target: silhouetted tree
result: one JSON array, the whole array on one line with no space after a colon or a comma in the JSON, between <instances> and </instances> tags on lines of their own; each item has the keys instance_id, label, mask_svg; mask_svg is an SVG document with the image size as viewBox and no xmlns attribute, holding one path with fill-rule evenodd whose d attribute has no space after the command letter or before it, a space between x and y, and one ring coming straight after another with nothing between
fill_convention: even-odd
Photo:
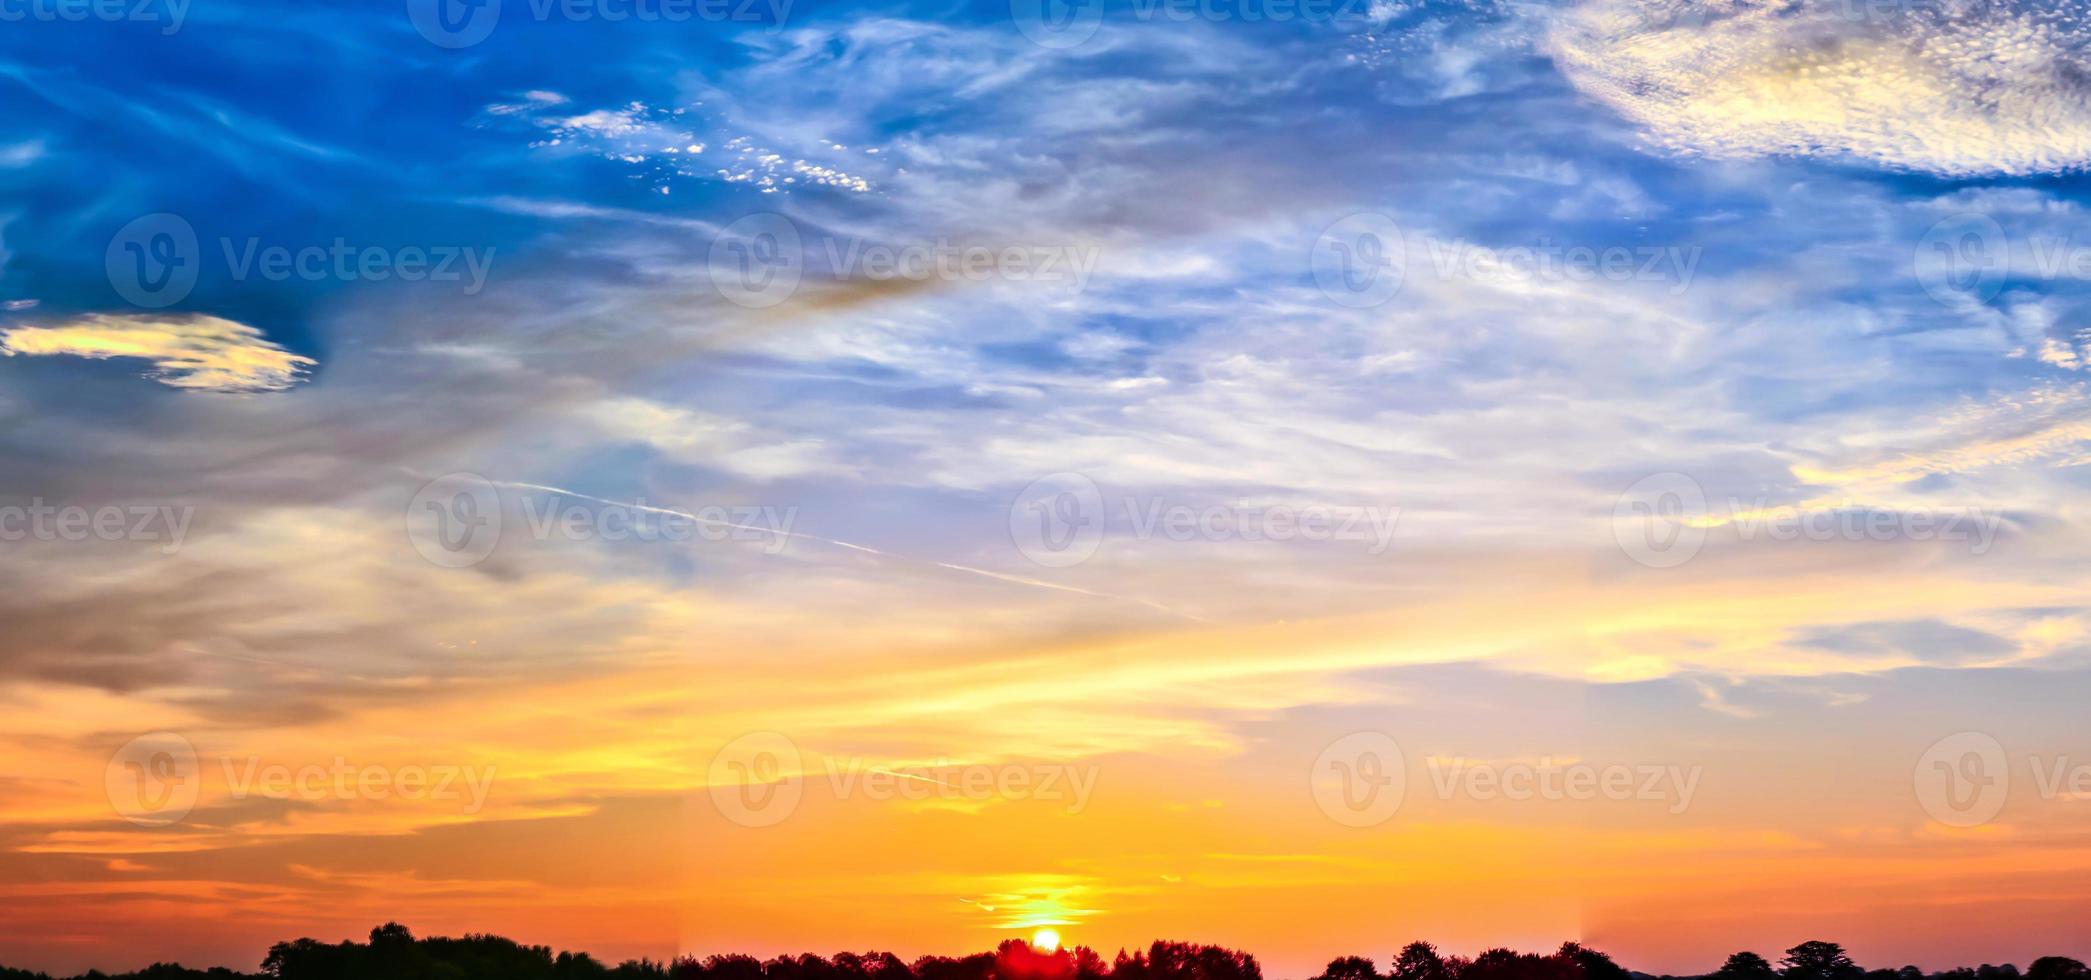
<instances>
[{"instance_id":1,"label":"silhouetted tree","mask_svg":"<svg viewBox=\"0 0 2091 980\"><path fill-rule=\"evenodd\" d=\"M1446 963L1433 945L1419 940L1410 943L1399 952L1390 966L1388 980L1450 980L1451 975Z\"/></svg>"},{"instance_id":2,"label":"silhouetted tree","mask_svg":"<svg viewBox=\"0 0 2091 980\"><path fill-rule=\"evenodd\" d=\"M1140 951L1120 951L1110 965L1087 946L1040 951L1019 940L1004 941L995 951L960 958L925 956L910 964L884 952L782 955L765 962L742 954L679 958L670 963L630 959L611 969L584 952L559 952L484 934L418 939L403 925L389 922L370 931L368 942L323 943L307 937L273 944L262 964L263 974L251 976L220 968L201 972L165 962L115 977L92 971L74 980L1263 980L1254 956L1219 946L1159 941ZM1418 941L1403 947L1384 976L1367 957L1334 958L1315 980L1656 980L1628 972L1602 952L1569 941L1549 956L1492 948L1471 959L1441 956L1430 944ZM1914 966L1865 972L1837 944L1812 940L1788 950L1777 971L1757 953L1737 952L1709 977L1684 980L2091 980L2085 963L2065 957L2042 957L2022 975L2010 964L1955 969L1928 977ZM47 975L0 967L0 980L54 980Z\"/></svg>"},{"instance_id":3,"label":"silhouetted tree","mask_svg":"<svg viewBox=\"0 0 2091 980\"><path fill-rule=\"evenodd\" d=\"M2020 980L2020 975L2016 966L2008 963L2000 966L1995 966L1988 964L1983 964L1977 968L1976 973L1977 980Z\"/></svg>"},{"instance_id":4,"label":"silhouetted tree","mask_svg":"<svg viewBox=\"0 0 2091 980\"><path fill-rule=\"evenodd\" d=\"M1072 953L1075 977L1079 980L1101 980L1109 975L1109 968L1096 951L1086 946L1076 946Z\"/></svg>"},{"instance_id":5,"label":"silhouetted tree","mask_svg":"<svg viewBox=\"0 0 2091 980\"><path fill-rule=\"evenodd\" d=\"M994 976L1000 980L1065 980L1074 974L1075 966L1073 952L1065 949L1039 950L1022 940L1011 939L1003 942L997 948L994 965Z\"/></svg>"},{"instance_id":6,"label":"silhouetted tree","mask_svg":"<svg viewBox=\"0 0 2091 980\"><path fill-rule=\"evenodd\" d=\"M1858 980L1864 973L1850 958L1839 944L1823 941L1807 941L1789 949L1781 962L1781 975L1788 980Z\"/></svg>"},{"instance_id":7,"label":"silhouetted tree","mask_svg":"<svg viewBox=\"0 0 2091 980\"><path fill-rule=\"evenodd\" d=\"M587 953L574 953L561 951L555 958L553 964L553 976L559 980L598 980L608 975L610 971Z\"/></svg>"},{"instance_id":8,"label":"silhouetted tree","mask_svg":"<svg viewBox=\"0 0 2091 980\"><path fill-rule=\"evenodd\" d=\"M754 957L742 954L712 955L702 962L700 969L694 972L693 977L702 977L708 980L763 980L762 963ZM700 966L692 960L691 966Z\"/></svg>"},{"instance_id":9,"label":"silhouetted tree","mask_svg":"<svg viewBox=\"0 0 2091 980\"><path fill-rule=\"evenodd\" d=\"M995 958L993 954L983 953L958 959L936 956L926 956L918 959L914 965L914 972L918 980L991 980Z\"/></svg>"},{"instance_id":10,"label":"silhouetted tree","mask_svg":"<svg viewBox=\"0 0 2091 980\"><path fill-rule=\"evenodd\" d=\"M1765 958L1753 952L1744 951L1732 954L1722 966L1712 975L1719 980L1775 980L1777 972Z\"/></svg>"},{"instance_id":11,"label":"silhouetted tree","mask_svg":"<svg viewBox=\"0 0 2091 980\"><path fill-rule=\"evenodd\" d=\"M2091 971L2084 963L2068 957L2048 956L2034 960L2025 975L2025 980L2091 980Z\"/></svg>"},{"instance_id":12,"label":"silhouetted tree","mask_svg":"<svg viewBox=\"0 0 2091 980\"><path fill-rule=\"evenodd\" d=\"M1556 957L1574 965L1583 980L1632 980L1629 972L1621 967L1606 954L1574 942L1565 942L1556 953Z\"/></svg>"},{"instance_id":13,"label":"silhouetted tree","mask_svg":"<svg viewBox=\"0 0 2091 980\"><path fill-rule=\"evenodd\" d=\"M1150 946L1145 959L1144 976L1139 980L1261 980L1260 968L1253 956L1221 947L1155 940Z\"/></svg>"},{"instance_id":14,"label":"silhouetted tree","mask_svg":"<svg viewBox=\"0 0 2091 980\"><path fill-rule=\"evenodd\" d=\"M1543 956L1498 948L1484 951L1460 972L1461 980L1581 980L1582 966L1575 958L1560 955Z\"/></svg>"},{"instance_id":15,"label":"silhouetted tree","mask_svg":"<svg viewBox=\"0 0 2091 980\"><path fill-rule=\"evenodd\" d=\"M1368 958L1349 956L1332 960L1316 980L1380 980L1374 962Z\"/></svg>"}]
</instances>

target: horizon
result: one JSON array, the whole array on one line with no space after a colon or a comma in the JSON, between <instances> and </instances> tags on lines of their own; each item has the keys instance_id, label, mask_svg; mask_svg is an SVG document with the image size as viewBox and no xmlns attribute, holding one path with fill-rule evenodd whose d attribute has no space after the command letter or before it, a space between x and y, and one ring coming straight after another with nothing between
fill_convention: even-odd
<instances>
[{"instance_id":1,"label":"horizon","mask_svg":"<svg viewBox=\"0 0 2091 980\"><path fill-rule=\"evenodd\" d=\"M1055 930L1041 929L1028 936L1005 937L989 948L972 952L923 953L898 958L916 976L929 961L951 962L985 956L1002 962L1014 948L1063 966L1043 971L1047 976L1070 973L1089 953L1101 958L1111 951L1065 942ZM765 956L737 950L685 951L669 956L592 957L606 967L644 962L670 969L686 962L708 964L740 958L758 961L766 967L781 961L786 967L810 957L838 965L842 956L853 956L868 960L900 955L887 949L874 948L856 951L845 950L830 954L781 952ZM1723 969L1732 969L1739 958L1755 956L1761 966L1777 963L1790 980L1834 980L1809 973L1795 963L1796 955L1809 947L1828 945L1842 955L1842 945L1820 940L1805 940L1785 949L1783 958L1776 960L1752 950L1734 951L1723 957L1727 966L1686 974L1652 973L1619 963L1618 968L1636 976L1694 978L1721 976ZM527 948L537 948L564 958L567 954L593 955L587 950L566 950L482 931L461 933L457 936L417 936L405 925L392 921L370 930L365 943L352 936L337 941L317 940L323 944L370 948L384 932L391 931L418 944L486 940L513 942ZM1969 964L1927 970L1912 964L1872 967L1848 959L1849 980L1861 980L1862 975L1902 973L1902 980L1911 980L1906 971L1920 968L1924 977L1989 977L1992 970L2000 971L1998 978L2013 978L2026 974L2014 962ZM1403 948L1386 956L1389 976L1398 969L1396 961L1419 946L1427 949L1432 958L1441 957L1454 976L1485 954L1548 955L1498 946L1465 952L1443 948L1416 938L1399 944ZM1253 970L1261 962L1251 950L1229 950L1222 944L1209 944L1193 939L1153 939L1147 943L1118 948L1113 956L1096 961L1108 976L1114 962L1122 967L1130 954L1136 963L1151 951L1167 946L1246 953ZM1376 967L1379 958L1352 953L1332 955L1319 974L1301 975L1304 980L1335 980L1338 967L1361 960L1366 967ZM247 972L229 964L211 964L199 967L156 958L134 968L93 968L94 972L117 975L161 965L192 969L227 968L243 973ZM267 975L276 950L313 940L312 936L272 943L269 957L257 959L262 975ZM2067 977L2085 977L2085 965L2073 958L2048 955L2033 959L2071 964ZM1559 957L1572 947L1598 955L1606 965L1613 962L1609 956L1574 940L1563 940ZM1275 980L1288 980L1292 975L1257 970L1257 975ZM1026 976L1038 971L1036 965L1020 966L1015 975ZM1343 972L1342 980L1362 980L1356 973ZM0 971L21 967L0 961Z\"/></svg>"},{"instance_id":2,"label":"horizon","mask_svg":"<svg viewBox=\"0 0 2091 980\"><path fill-rule=\"evenodd\" d=\"M1940 968L2091 954L2091 81L2091 0L0 0L0 961L61 974L140 956L239 967L286 936L355 937L375 921L508 936L622 960L712 950L967 949L1044 931L1097 950L1198 935L1299 980L1400 930L1464 952L1581 942L1658 976L1831 935L1859 961Z\"/></svg>"}]
</instances>

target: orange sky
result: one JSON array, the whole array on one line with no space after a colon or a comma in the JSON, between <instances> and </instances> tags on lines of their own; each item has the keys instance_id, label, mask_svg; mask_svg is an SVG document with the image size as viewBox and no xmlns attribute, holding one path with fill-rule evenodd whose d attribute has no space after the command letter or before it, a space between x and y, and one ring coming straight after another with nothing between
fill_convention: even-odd
<instances>
[{"instance_id":1,"label":"orange sky","mask_svg":"<svg viewBox=\"0 0 2091 980\"><path fill-rule=\"evenodd\" d=\"M2040 678L2015 669L1938 670L1781 647L1788 619L1826 616L1810 588L1754 585L1709 562L1706 570L1631 587L1568 586L1514 603L1460 582L1403 610L1225 629L1152 620L1018 646L987 639L1018 606L952 607L921 639L913 613L879 606L793 625L791 668L758 639L788 610L721 606L627 581L619 598L644 619L616 668L416 687L316 716L228 726L168 691L137 697L17 684L4 734L17 746L8 798L4 943L11 965L68 970L156 957L249 967L275 939L352 937L389 918L426 933L485 931L612 956L887 948L906 954L973 950L1050 923L1069 941L1110 950L1164 936L1249 948L1278 976L1305 976L1335 954L1386 955L1412 937L1460 950L1587 939L1644 971L1705 970L1736 948L1775 952L1809 937L1842 940L1863 963L1937 966L2087 952L2077 912L2091 896L2091 846L2068 794L2045 799L2029 765L2069 755L2055 725L2075 704L2030 695ZM1997 818L1963 829L1932 820L1914 781L1928 744L1980 721L2011 745L2016 790ZM176 732L196 751L194 807L166 826L135 793L131 732ZM1384 734L1404 775L1403 798L1390 814L1346 812L1325 769L1354 732ZM1839 618L1871 622L1957 596L1922 569L1838 591ZM1547 798L1540 774L1600 784L1608 767L1632 773L1592 798ZM696 650L646 645L697 628L698 617L727 617ZM1756 683L1678 679L1688 655L1698 669L1755 670ZM500 637L458 634L458 658L501 658ZM430 588L458 585L447 569L428 568ZM2054 586L2019 585L2031 605Z\"/></svg>"}]
</instances>

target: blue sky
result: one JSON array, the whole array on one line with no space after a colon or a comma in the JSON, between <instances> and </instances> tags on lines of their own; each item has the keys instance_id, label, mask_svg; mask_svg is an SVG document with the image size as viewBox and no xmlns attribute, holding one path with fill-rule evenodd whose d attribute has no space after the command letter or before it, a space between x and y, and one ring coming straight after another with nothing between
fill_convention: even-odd
<instances>
[{"instance_id":1,"label":"blue sky","mask_svg":"<svg viewBox=\"0 0 2091 980\"><path fill-rule=\"evenodd\" d=\"M0 878L69 883L48 922L70 937L110 928L91 904L126 881L265 882L281 896L375 909L402 887L573 886L500 829L308 799L311 826L225 804L201 849L281 846L266 859L156 866L99 798L102 762L140 731L182 731L208 754L333 743L397 762L401 713L466 718L419 733L427 752L508 766L498 821L668 831L710 752L750 729L886 759L1101 760L1154 781L1155 814L1239 807L1242 835L1289 820L1257 807L1253 776L1306 767L1329 740L1384 718L1411 754L1703 759L1718 807L1684 815L1678 853L1747 867L1824 846L1876 892L1753 885L1726 931L1689 920L1660 876L1432 922L1472 945L1581 926L1668 970L1704 957L1683 943L1777 942L1812 898L1879 957L1996 958L2059 950L2061 884L1950 942L1920 927L1976 880L1964 864L2091 861L2054 798L2016 797L1990 838L1946 839L1910 797L1910 768L1936 738L1991 731L2014 753L2085 751L2084 455L2091 440L2091 243L2082 233L2091 137L2086 4L1588 0L1561 3L781 4L611 21L625 5L152 2L120 18L71 20L27 3L0 36L0 505L167 506L192 516L182 541L16 539L0 578L0 697L19 705L20 803L0 819ZM1068 856L1027 851L1008 868L913 881L897 910L1046 892L1108 940L1177 927L1158 900ZM1264 923L1224 913L1306 889L1397 888L1402 860L1382 853L1350 879L1208 876L1236 905L1184 905L1291 966L1358 949L1364 922ZM761 924L739 934L602 922L571 930L511 909L517 929L651 952L675 943L820 945L775 906L707 896L686 907ZM711 507L769 530L696 547L530 531L549 505L663 518ZM468 559L433 558L414 504L456 473L503 517L501 538ZM424 839L437 827L466 850L518 861L502 874L334 835ZM1801 814L1765 804L1842 755L1851 798ZM166 940L229 963L252 935L160 917ZM1494 809L1453 810L1482 830L1445 848L1499 848ZM1628 814L1591 854L1649 832ZM862 827L834 817L801 858ZM56 940L34 965L88 962ZM1357 533L1300 534L1302 512ZM555 721L528 706L573 698Z\"/></svg>"}]
</instances>

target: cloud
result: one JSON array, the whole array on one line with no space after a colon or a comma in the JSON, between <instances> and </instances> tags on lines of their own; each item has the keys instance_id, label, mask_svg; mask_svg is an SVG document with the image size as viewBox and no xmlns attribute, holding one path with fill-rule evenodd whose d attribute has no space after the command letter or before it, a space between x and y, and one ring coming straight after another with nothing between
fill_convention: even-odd
<instances>
[{"instance_id":1,"label":"cloud","mask_svg":"<svg viewBox=\"0 0 2091 980\"><path fill-rule=\"evenodd\" d=\"M831 458L826 443L817 439L784 439L757 431L746 421L698 412L642 398L616 398L589 406L580 413L599 425L606 435L643 442L675 460L718 468L759 482L809 475L851 476L854 469Z\"/></svg>"},{"instance_id":2,"label":"cloud","mask_svg":"<svg viewBox=\"0 0 2091 980\"><path fill-rule=\"evenodd\" d=\"M1932 618L1861 623L1816 628L1805 631L1799 640L1801 644L1840 653L1859 654L1897 654L1930 664L1983 664L2007 659L2019 653L2019 644L1998 635Z\"/></svg>"},{"instance_id":3,"label":"cloud","mask_svg":"<svg viewBox=\"0 0 2091 980\"><path fill-rule=\"evenodd\" d=\"M93 359L140 358L154 362L153 378L173 388L220 392L282 391L300 382L302 372L317 361L290 352L265 338L259 330L241 323L210 316L168 317L94 314L57 326L23 326L0 331L0 352L10 356L68 355Z\"/></svg>"},{"instance_id":4,"label":"cloud","mask_svg":"<svg viewBox=\"0 0 2091 980\"><path fill-rule=\"evenodd\" d=\"M2085 98L2087 15L2081 3L2045 9L2002 3L1963 10L1897 5L1891 15L1874 5L1781 0L1588 0L1567 13L1551 33L1556 60L1572 83L1643 127L1652 140L1668 150L1722 157L1785 155L1851 157L1892 168L1957 176L2048 173L2079 169L2091 161L2091 104Z\"/></svg>"}]
</instances>

